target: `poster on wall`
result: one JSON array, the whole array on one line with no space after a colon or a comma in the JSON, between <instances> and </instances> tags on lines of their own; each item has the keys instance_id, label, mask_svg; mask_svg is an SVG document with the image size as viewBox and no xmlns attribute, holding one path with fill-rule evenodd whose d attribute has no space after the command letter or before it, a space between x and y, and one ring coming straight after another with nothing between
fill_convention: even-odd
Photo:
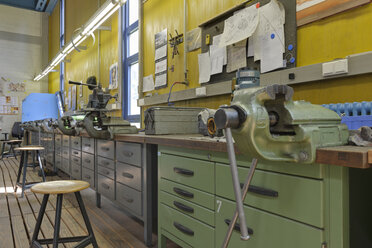
<instances>
[{"instance_id":1,"label":"poster on wall","mask_svg":"<svg viewBox=\"0 0 372 248\"><path fill-rule=\"evenodd\" d=\"M297 25L299 26L333 15L352 8L360 6L368 3L372 0L297 0L297 7L296 5L297 13Z\"/></svg>"},{"instance_id":2,"label":"poster on wall","mask_svg":"<svg viewBox=\"0 0 372 248\"><path fill-rule=\"evenodd\" d=\"M117 89L118 85L118 63L115 63L110 66L110 74L109 89Z\"/></svg>"},{"instance_id":3,"label":"poster on wall","mask_svg":"<svg viewBox=\"0 0 372 248\"><path fill-rule=\"evenodd\" d=\"M0 99L0 114L3 115L17 115L19 114L18 97L16 96L1 96Z\"/></svg>"},{"instance_id":4,"label":"poster on wall","mask_svg":"<svg viewBox=\"0 0 372 248\"><path fill-rule=\"evenodd\" d=\"M155 88L157 89L167 87L167 29L165 29L160 32L156 34L155 35Z\"/></svg>"}]
</instances>

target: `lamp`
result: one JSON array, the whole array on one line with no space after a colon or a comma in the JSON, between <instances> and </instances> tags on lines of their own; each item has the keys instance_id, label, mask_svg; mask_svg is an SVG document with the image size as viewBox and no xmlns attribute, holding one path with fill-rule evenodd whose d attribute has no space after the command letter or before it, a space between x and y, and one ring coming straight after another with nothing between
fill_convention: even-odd
<instances>
[{"instance_id":1,"label":"lamp","mask_svg":"<svg viewBox=\"0 0 372 248\"><path fill-rule=\"evenodd\" d=\"M68 42L66 46L61 49L52 60L41 73L34 78L34 81L38 81L48 74L51 71L69 54L80 44L93 32L99 27L123 5L127 0L107 0L96 12L87 22L82 28L80 28L81 31L72 37L71 41Z\"/></svg>"}]
</instances>

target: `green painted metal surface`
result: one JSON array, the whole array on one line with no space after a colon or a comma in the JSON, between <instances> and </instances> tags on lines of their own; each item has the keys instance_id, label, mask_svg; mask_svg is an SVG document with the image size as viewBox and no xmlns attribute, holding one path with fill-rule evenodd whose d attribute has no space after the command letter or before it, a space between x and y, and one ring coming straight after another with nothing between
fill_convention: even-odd
<instances>
[{"instance_id":1,"label":"green painted metal surface","mask_svg":"<svg viewBox=\"0 0 372 248\"><path fill-rule=\"evenodd\" d=\"M214 211L208 209L198 205L182 199L176 196L174 196L168 193L164 192L161 191L158 198L158 201L163 204L196 219L201 221L208 225L213 226L215 225L214 212Z\"/></svg>"},{"instance_id":2,"label":"green painted metal surface","mask_svg":"<svg viewBox=\"0 0 372 248\"><path fill-rule=\"evenodd\" d=\"M196 189L167 180L163 178L158 182L159 191L163 191L172 194L180 198L207 208L211 210L215 210L215 196L211 194L204 192L200 190ZM188 196L183 196L186 195Z\"/></svg>"},{"instance_id":3,"label":"green painted metal surface","mask_svg":"<svg viewBox=\"0 0 372 248\"><path fill-rule=\"evenodd\" d=\"M160 177L165 178L178 183L182 184L214 194L215 190L214 165L214 163L210 162L181 157L166 154L162 154L159 158L159 162L158 164Z\"/></svg>"},{"instance_id":4,"label":"green painted metal surface","mask_svg":"<svg viewBox=\"0 0 372 248\"><path fill-rule=\"evenodd\" d=\"M248 192L247 196L244 203L251 206L295 220L321 228L325 226L322 212L323 208L323 196L324 186L323 181L292 176L276 173L256 170L251 185L263 189L278 192L278 197L267 196L260 194ZM226 165L216 164L216 195L229 199L234 200L234 196L230 168ZM245 179L248 174L249 169L238 167L240 183L244 183Z\"/></svg>"},{"instance_id":5,"label":"green painted metal surface","mask_svg":"<svg viewBox=\"0 0 372 248\"><path fill-rule=\"evenodd\" d=\"M242 241L240 238L240 232L234 231L228 248L313 248L321 248L324 239L322 230L306 225L275 215L245 206L245 213L247 221L247 226L253 230L253 233L248 241ZM235 210L235 203L218 197L216 199L216 247L220 247L227 231L228 226L225 222L226 219L231 219Z\"/></svg>"}]
</instances>

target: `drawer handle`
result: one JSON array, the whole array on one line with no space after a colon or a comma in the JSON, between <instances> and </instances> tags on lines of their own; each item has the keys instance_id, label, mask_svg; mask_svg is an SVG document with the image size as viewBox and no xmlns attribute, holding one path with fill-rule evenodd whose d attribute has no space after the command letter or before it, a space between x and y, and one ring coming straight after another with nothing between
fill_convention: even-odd
<instances>
[{"instance_id":1,"label":"drawer handle","mask_svg":"<svg viewBox=\"0 0 372 248\"><path fill-rule=\"evenodd\" d=\"M103 188L109 190L110 188L107 184L103 183L101 184Z\"/></svg>"},{"instance_id":2,"label":"drawer handle","mask_svg":"<svg viewBox=\"0 0 372 248\"><path fill-rule=\"evenodd\" d=\"M133 175L129 173L124 172L123 171L122 176L128 178L132 179L135 177Z\"/></svg>"},{"instance_id":3,"label":"drawer handle","mask_svg":"<svg viewBox=\"0 0 372 248\"><path fill-rule=\"evenodd\" d=\"M102 164L106 166L110 165L110 163L106 161L103 161Z\"/></svg>"},{"instance_id":4,"label":"drawer handle","mask_svg":"<svg viewBox=\"0 0 372 248\"><path fill-rule=\"evenodd\" d=\"M194 174L194 172L190 170L180 168L174 167L174 172L180 174L188 176L193 176Z\"/></svg>"},{"instance_id":5,"label":"drawer handle","mask_svg":"<svg viewBox=\"0 0 372 248\"><path fill-rule=\"evenodd\" d=\"M175 188L174 186L173 191L176 193L182 196L189 198L193 198L194 196L194 194L190 192L186 191L176 187Z\"/></svg>"},{"instance_id":6,"label":"drawer handle","mask_svg":"<svg viewBox=\"0 0 372 248\"><path fill-rule=\"evenodd\" d=\"M84 146L88 147L92 147L91 146L90 144L84 144Z\"/></svg>"},{"instance_id":7,"label":"drawer handle","mask_svg":"<svg viewBox=\"0 0 372 248\"><path fill-rule=\"evenodd\" d=\"M76 169L75 170L74 168L74 172L77 173L80 171Z\"/></svg>"},{"instance_id":8,"label":"drawer handle","mask_svg":"<svg viewBox=\"0 0 372 248\"><path fill-rule=\"evenodd\" d=\"M237 222L234 227L234 230L240 232L240 226ZM253 233L253 229L252 229L248 227L247 226L248 233L249 235L253 235L254 231ZM231 220L227 219L224 220L227 225L229 226L231 222Z\"/></svg>"},{"instance_id":9,"label":"drawer handle","mask_svg":"<svg viewBox=\"0 0 372 248\"><path fill-rule=\"evenodd\" d=\"M129 157L133 156L133 152L123 151L122 154L127 157Z\"/></svg>"},{"instance_id":10,"label":"drawer handle","mask_svg":"<svg viewBox=\"0 0 372 248\"><path fill-rule=\"evenodd\" d=\"M76 141L75 142L74 140L74 144L77 145L80 143Z\"/></svg>"},{"instance_id":11,"label":"drawer handle","mask_svg":"<svg viewBox=\"0 0 372 248\"><path fill-rule=\"evenodd\" d=\"M110 149L107 147L101 147L101 150L105 151L109 151Z\"/></svg>"},{"instance_id":12,"label":"drawer handle","mask_svg":"<svg viewBox=\"0 0 372 248\"><path fill-rule=\"evenodd\" d=\"M173 202L174 206L183 211L190 213L194 213L194 209L191 207L185 205L179 202L175 201Z\"/></svg>"},{"instance_id":13,"label":"drawer handle","mask_svg":"<svg viewBox=\"0 0 372 248\"><path fill-rule=\"evenodd\" d=\"M272 197L278 197L279 193L276 191L269 189L252 185L250 185L248 190L249 192L261 195ZM243 188L244 184L240 183L241 188Z\"/></svg>"},{"instance_id":14,"label":"drawer handle","mask_svg":"<svg viewBox=\"0 0 372 248\"><path fill-rule=\"evenodd\" d=\"M84 178L89 179L90 179L92 178L88 175L84 175Z\"/></svg>"},{"instance_id":15,"label":"drawer handle","mask_svg":"<svg viewBox=\"0 0 372 248\"><path fill-rule=\"evenodd\" d=\"M73 160L76 162L79 162L79 159L74 158Z\"/></svg>"},{"instance_id":16,"label":"drawer handle","mask_svg":"<svg viewBox=\"0 0 372 248\"><path fill-rule=\"evenodd\" d=\"M75 151L73 153L77 155L80 153Z\"/></svg>"},{"instance_id":17,"label":"drawer handle","mask_svg":"<svg viewBox=\"0 0 372 248\"><path fill-rule=\"evenodd\" d=\"M173 223L173 224L175 228L176 228L180 231L188 235L193 236L194 236L194 231L193 231L190 229L176 222Z\"/></svg>"},{"instance_id":18,"label":"drawer handle","mask_svg":"<svg viewBox=\"0 0 372 248\"><path fill-rule=\"evenodd\" d=\"M133 203L134 201L134 199L125 197L126 196L122 196L123 199L129 203Z\"/></svg>"},{"instance_id":19,"label":"drawer handle","mask_svg":"<svg viewBox=\"0 0 372 248\"><path fill-rule=\"evenodd\" d=\"M83 160L87 163L91 163L91 160L87 159Z\"/></svg>"},{"instance_id":20,"label":"drawer handle","mask_svg":"<svg viewBox=\"0 0 372 248\"><path fill-rule=\"evenodd\" d=\"M105 170L101 170L103 174L109 175L111 173L109 171Z\"/></svg>"}]
</instances>

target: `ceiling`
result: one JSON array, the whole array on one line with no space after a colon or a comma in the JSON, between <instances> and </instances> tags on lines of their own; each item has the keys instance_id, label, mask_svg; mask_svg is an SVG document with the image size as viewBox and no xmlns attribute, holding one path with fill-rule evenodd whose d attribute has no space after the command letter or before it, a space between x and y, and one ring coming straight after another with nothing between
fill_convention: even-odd
<instances>
[{"instance_id":1,"label":"ceiling","mask_svg":"<svg viewBox=\"0 0 372 248\"><path fill-rule=\"evenodd\" d=\"M4 4L10 6L32 10L33 10L41 12L46 12L51 13L53 10L58 0L0 0L0 4Z\"/></svg>"}]
</instances>

